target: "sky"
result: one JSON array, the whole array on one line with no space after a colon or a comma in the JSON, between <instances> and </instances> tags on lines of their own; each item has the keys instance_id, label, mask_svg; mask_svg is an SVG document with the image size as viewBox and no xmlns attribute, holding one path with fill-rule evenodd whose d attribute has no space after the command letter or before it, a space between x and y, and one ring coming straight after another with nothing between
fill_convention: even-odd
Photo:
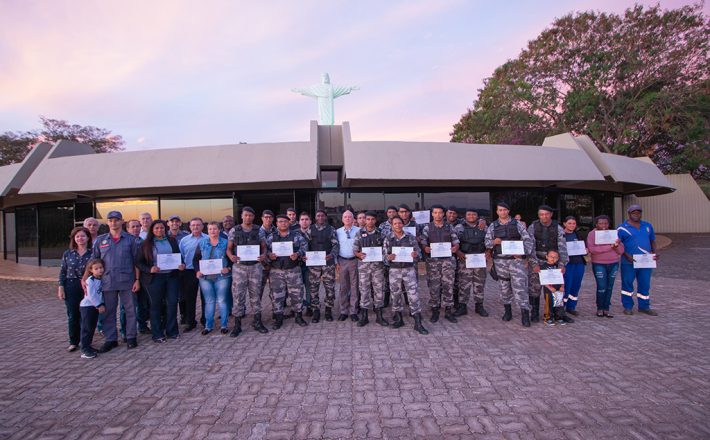
<instances>
[{"instance_id":1,"label":"sky","mask_svg":"<svg viewBox=\"0 0 710 440\"><path fill-rule=\"evenodd\" d=\"M39 129L39 115L79 124L102 127L124 137L126 150L227 144L309 140L309 121L318 119L316 100L294 93L290 89L320 83L321 73L328 72L334 85L356 86L360 89L335 100L335 124L349 120L353 140L449 141L452 127L472 105L483 82L501 64L517 56L526 45L557 18L576 11L592 10L621 13L635 2L622 0L498 1L453 0L403 1L174 1L0 0L0 132ZM638 3L657 4L668 10L693 2L670 0Z\"/></svg>"}]
</instances>

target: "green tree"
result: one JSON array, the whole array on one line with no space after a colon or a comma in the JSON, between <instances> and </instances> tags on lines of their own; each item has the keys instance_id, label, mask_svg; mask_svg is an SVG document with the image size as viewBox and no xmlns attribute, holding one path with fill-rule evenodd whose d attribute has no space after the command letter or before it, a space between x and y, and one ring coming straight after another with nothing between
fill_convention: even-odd
<instances>
[{"instance_id":1,"label":"green tree","mask_svg":"<svg viewBox=\"0 0 710 440\"><path fill-rule=\"evenodd\" d=\"M623 16L594 12L571 14L558 19L526 47L518 57L497 68L491 77L486 79L473 105L453 127L451 140L457 142L515 144L540 144L546 136L567 132L589 135L601 150L634 157L648 155L665 173L690 172L694 177L707 179L710 172L710 53L710 21L702 12L702 4L662 11L659 6L646 8L638 6L627 9Z\"/></svg>"}]
</instances>

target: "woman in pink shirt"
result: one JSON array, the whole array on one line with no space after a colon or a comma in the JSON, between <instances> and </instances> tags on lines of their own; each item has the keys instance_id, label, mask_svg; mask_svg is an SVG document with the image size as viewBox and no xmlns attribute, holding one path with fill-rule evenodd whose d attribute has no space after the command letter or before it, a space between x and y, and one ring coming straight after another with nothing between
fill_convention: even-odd
<instances>
[{"instance_id":1,"label":"woman in pink shirt","mask_svg":"<svg viewBox=\"0 0 710 440\"><path fill-rule=\"evenodd\" d=\"M610 303L613 287L619 264L619 258L624 252L624 245L617 239L615 243L611 244L596 244L595 238L597 230L608 230L610 223L609 217L605 215L601 215L595 218L595 229L588 234L587 241L587 247L591 256L593 270L597 286L596 296L597 310L596 317L605 317L610 318L614 317L609 312Z\"/></svg>"}]
</instances>

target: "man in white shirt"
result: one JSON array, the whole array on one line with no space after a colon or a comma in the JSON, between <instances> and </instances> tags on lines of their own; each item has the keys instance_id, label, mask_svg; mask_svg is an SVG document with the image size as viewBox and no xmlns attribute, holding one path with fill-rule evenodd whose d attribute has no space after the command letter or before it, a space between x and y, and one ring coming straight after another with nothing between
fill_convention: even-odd
<instances>
[{"instance_id":1,"label":"man in white shirt","mask_svg":"<svg viewBox=\"0 0 710 440\"><path fill-rule=\"evenodd\" d=\"M345 321L349 314L351 318L355 322L359 320L358 311L358 279L357 264L358 260L353 251L353 244L359 230L358 226L354 226L354 216L352 212L348 210L342 214L342 219L344 226L336 230L336 234L339 242L339 254L336 269L339 273L340 279L339 297L340 311L339 321Z\"/></svg>"}]
</instances>

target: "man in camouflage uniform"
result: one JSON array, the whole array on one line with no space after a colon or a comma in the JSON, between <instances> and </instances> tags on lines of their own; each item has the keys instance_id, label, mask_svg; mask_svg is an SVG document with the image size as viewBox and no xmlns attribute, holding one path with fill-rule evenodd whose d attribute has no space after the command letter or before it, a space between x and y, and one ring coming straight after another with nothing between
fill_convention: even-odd
<instances>
[{"instance_id":1,"label":"man in camouflage uniform","mask_svg":"<svg viewBox=\"0 0 710 440\"><path fill-rule=\"evenodd\" d=\"M547 251L554 250L558 252L562 273L569 259L564 234L564 229L557 222L552 220L553 209L547 205L541 205L538 209L538 220L534 221L527 229L528 233L533 240L533 251L528 265L529 287L529 301L531 305L531 322L539 322L540 297L542 288L539 277L540 265L546 258Z\"/></svg>"},{"instance_id":2,"label":"man in camouflage uniform","mask_svg":"<svg viewBox=\"0 0 710 440\"><path fill-rule=\"evenodd\" d=\"M392 290L392 309L394 313L392 328L398 328L404 325L402 313L404 308L403 299L404 292L409 298L409 305L411 313L415 320L415 330L421 334L429 334L422 324L420 300L418 294L417 263L421 257L421 250L415 236L403 230L403 221L399 218L394 218L392 224L393 232L384 238L383 251L390 264L390 283ZM410 253L414 262L395 262L396 254L393 253L393 247L410 247L414 250Z\"/></svg>"},{"instance_id":3,"label":"man in camouflage uniform","mask_svg":"<svg viewBox=\"0 0 710 440\"><path fill-rule=\"evenodd\" d=\"M456 226L463 223L462 219L459 219L457 209L454 205L450 205L446 211L446 222L450 225L453 230ZM459 293L459 274L458 270L455 270L455 278L453 288L453 299L455 314L455 316L461 316L457 314L461 309L459 306L460 302Z\"/></svg>"},{"instance_id":4,"label":"man in camouflage uniform","mask_svg":"<svg viewBox=\"0 0 710 440\"><path fill-rule=\"evenodd\" d=\"M493 249L494 268L501 288L501 296L505 309L502 319L509 322L512 318L512 310L511 305L514 295L518 305L521 309L521 320L524 327L530 327L530 305L528 301L528 280L526 264L526 258L532 254L533 248L533 241L523 226L509 216L510 208L505 202L498 202L496 206L497 219L487 229L485 240L486 248ZM501 244L503 240L516 241L523 241L524 249L524 255L502 255Z\"/></svg>"},{"instance_id":5,"label":"man in camouflage uniform","mask_svg":"<svg viewBox=\"0 0 710 440\"><path fill-rule=\"evenodd\" d=\"M458 260L459 305L456 311L456 316L462 316L467 314L467 305L472 289L475 306L475 312L483 317L489 316L483 305L484 297L484 291L487 274L486 268L466 268L466 254L486 254L486 258L490 259L490 252L486 252L485 241L486 232L479 227L478 213L473 209L467 209L464 222L455 226L455 230L460 240L460 250L456 253Z\"/></svg>"},{"instance_id":6,"label":"man in camouflage uniform","mask_svg":"<svg viewBox=\"0 0 710 440\"><path fill-rule=\"evenodd\" d=\"M308 285L310 292L311 301L310 306L313 312L312 323L318 323L320 319L320 302L319 295L321 280L324 286L325 292L325 317L326 321L333 321L332 310L335 300L335 286L337 257L339 252L339 243L334 228L327 223L327 214L323 209L316 212L316 223L310 226L310 233L309 250L314 251L326 251L326 266L314 266L308 267Z\"/></svg>"},{"instance_id":7,"label":"man in camouflage uniform","mask_svg":"<svg viewBox=\"0 0 710 440\"><path fill-rule=\"evenodd\" d=\"M383 238L391 233L392 229L391 224L392 219L398 216L397 207L392 205L389 205L386 210L387 220L379 225L378 229L381 233ZM385 258L384 269L384 308L388 307L390 303L389 269L389 263Z\"/></svg>"},{"instance_id":8,"label":"man in camouflage uniform","mask_svg":"<svg viewBox=\"0 0 710 440\"><path fill-rule=\"evenodd\" d=\"M360 295L360 319L357 326L363 326L368 324L368 310L372 302L372 297L374 297L374 308L377 316L376 321L379 325L387 326L388 322L383 318L384 300L384 261L375 261L366 262L362 261L367 255L363 252L363 248L372 247L382 247L383 243L383 235L376 227L376 213L367 211L365 227L361 228L353 244L353 250L358 260L358 275Z\"/></svg>"},{"instance_id":9,"label":"man in camouflage uniform","mask_svg":"<svg viewBox=\"0 0 710 440\"><path fill-rule=\"evenodd\" d=\"M232 267L232 292L236 299L236 303L233 313L235 317L235 325L229 336L236 337L241 333L241 320L246 314L247 291L253 313L253 319L252 328L261 333L268 333L262 322L261 311L261 289L263 273L262 263L266 248L265 239L260 232L259 228L253 223L255 216L254 209L246 205L241 212L242 224L231 228L228 234L228 243L227 256L234 263ZM258 261L241 261L239 255L239 246L258 245L260 249L260 255Z\"/></svg>"},{"instance_id":10,"label":"man in camouflage uniform","mask_svg":"<svg viewBox=\"0 0 710 440\"><path fill-rule=\"evenodd\" d=\"M419 239L422 248L426 257L426 264L430 295L430 304L432 312L430 321L434 323L438 321L440 308L442 304L442 296L445 309L445 319L453 323L457 322L453 308L453 288L455 280L455 272L456 262L453 256L459 250L459 239L455 231L445 220L445 208L441 205L431 205L432 222L423 225ZM452 256L446 257L431 257L431 246L436 243L450 243Z\"/></svg>"},{"instance_id":11,"label":"man in camouflage uniform","mask_svg":"<svg viewBox=\"0 0 710 440\"><path fill-rule=\"evenodd\" d=\"M284 299L288 293L290 297L292 308L296 314L295 322L302 327L308 324L302 318L303 284L298 261L304 257L308 249L307 243L300 233L289 228L289 217L280 214L277 218L277 230L266 239L266 248L267 256L271 261L270 282L273 293L273 306L275 314L275 320L273 330L279 329L283 325ZM273 242L292 242L293 251L291 255L278 257L273 251Z\"/></svg>"},{"instance_id":12,"label":"man in camouflage uniform","mask_svg":"<svg viewBox=\"0 0 710 440\"><path fill-rule=\"evenodd\" d=\"M299 262L304 288L304 297L303 306L306 316L312 316L312 311L310 307L311 301L308 279L309 273L309 269L306 265L305 261L301 261ZM299 227L298 231L304 238L309 245L309 249L310 251L311 231L312 220L308 212L300 212L299 219Z\"/></svg>"},{"instance_id":13,"label":"man in camouflage uniform","mask_svg":"<svg viewBox=\"0 0 710 440\"><path fill-rule=\"evenodd\" d=\"M262 212L262 224L259 228L260 236L265 240L277 230L273 223L274 221L274 215L273 211L267 209ZM270 260L266 257L262 263L263 272L259 295L263 298L263 293L266 285L269 280L269 275L271 267ZM269 298L272 303L273 301L273 292L270 287L269 294ZM272 310L272 319L275 319L275 314Z\"/></svg>"}]
</instances>

